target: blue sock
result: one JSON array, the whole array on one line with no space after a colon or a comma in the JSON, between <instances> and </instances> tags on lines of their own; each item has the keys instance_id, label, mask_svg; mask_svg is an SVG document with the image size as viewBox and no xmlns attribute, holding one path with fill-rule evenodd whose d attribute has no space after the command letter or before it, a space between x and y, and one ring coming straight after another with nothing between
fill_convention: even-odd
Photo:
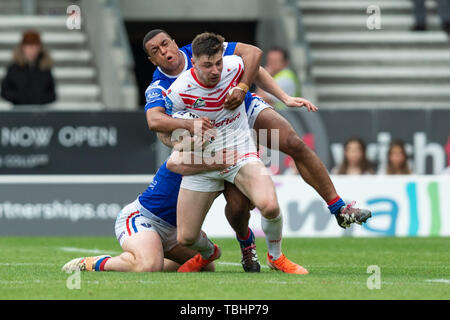
<instances>
[{"instance_id":1,"label":"blue sock","mask_svg":"<svg viewBox=\"0 0 450 320\"><path fill-rule=\"evenodd\" d=\"M104 266L107 260L108 260L112 257L110 256L106 256L104 257L99 259L96 263L94 269L96 271L104 271Z\"/></svg>"},{"instance_id":2,"label":"blue sock","mask_svg":"<svg viewBox=\"0 0 450 320\"><path fill-rule=\"evenodd\" d=\"M332 214L336 215L340 213L340 208L346 205L345 204L345 203L339 196L327 203L328 204L328 208Z\"/></svg>"},{"instance_id":3,"label":"blue sock","mask_svg":"<svg viewBox=\"0 0 450 320\"><path fill-rule=\"evenodd\" d=\"M237 235L236 237L239 243L241 248L245 248L253 244L255 237L251 229L249 227L248 229L248 234L246 238L247 239L240 239Z\"/></svg>"}]
</instances>

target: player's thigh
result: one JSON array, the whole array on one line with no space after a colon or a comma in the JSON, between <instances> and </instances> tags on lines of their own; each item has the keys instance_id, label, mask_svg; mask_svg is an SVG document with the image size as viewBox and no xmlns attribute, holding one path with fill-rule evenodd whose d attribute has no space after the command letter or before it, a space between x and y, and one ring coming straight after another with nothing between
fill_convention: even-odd
<instances>
[{"instance_id":1,"label":"player's thigh","mask_svg":"<svg viewBox=\"0 0 450 320\"><path fill-rule=\"evenodd\" d=\"M205 217L214 200L220 192L203 192L195 191L183 188L180 188L177 206L177 227L178 239L185 239L190 240L197 239L199 233Z\"/></svg>"},{"instance_id":2,"label":"player's thigh","mask_svg":"<svg viewBox=\"0 0 450 320\"><path fill-rule=\"evenodd\" d=\"M263 138L259 138L257 142L269 148L272 148L284 152L288 152L290 142L293 139L300 139L298 135L290 123L281 115L276 111L270 108L267 108L261 111L255 121L253 128L257 131L258 137L262 134L267 134L267 136ZM274 141L271 140L273 136Z\"/></svg>"},{"instance_id":3,"label":"player's thigh","mask_svg":"<svg viewBox=\"0 0 450 320\"><path fill-rule=\"evenodd\" d=\"M135 258L135 263L144 269L155 271L162 271L163 267L164 255L163 247L160 236L157 232L150 230L142 231L135 233L128 237L123 241L122 246L123 250L131 253Z\"/></svg>"},{"instance_id":4,"label":"player's thigh","mask_svg":"<svg viewBox=\"0 0 450 320\"><path fill-rule=\"evenodd\" d=\"M250 200L258 209L266 209L269 211L276 210L278 205L277 203L277 199L274 185L270 175L267 170L261 162L255 162L250 162L246 164L240 169L235 178L234 183Z\"/></svg>"},{"instance_id":5,"label":"player's thigh","mask_svg":"<svg viewBox=\"0 0 450 320\"><path fill-rule=\"evenodd\" d=\"M249 211L251 204L249 199L233 184L225 180L224 187L225 187L223 193L225 200L226 198L227 206L232 212L242 212Z\"/></svg>"},{"instance_id":6,"label":"player's thigh","mask_svg":"<svg viewBox=\"0 0 450 320\"><path fill-rule=\"evenodd\" d=\"M169 251L165 253L164 266L164 271L176 271L180 265L184 264L187 261L196 255L198 252L194 250L180 245L176 245ZM214 271L214 263L209 263L204 269L204 271Z\"/></svg>"}]
</instances>

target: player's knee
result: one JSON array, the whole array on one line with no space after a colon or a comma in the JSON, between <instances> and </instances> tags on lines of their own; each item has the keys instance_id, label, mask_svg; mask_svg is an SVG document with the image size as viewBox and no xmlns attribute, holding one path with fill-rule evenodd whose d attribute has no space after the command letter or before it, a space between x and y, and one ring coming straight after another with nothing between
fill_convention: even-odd
<instances>
[{"instance_id":1,"label":"player's knee","mask_svg":"<svg viewBox=\"0 0 450 320\"><path fill-rule=\"evenodd\" d=\"M240 205L236 205L235 203L227 203L225 209L225 214L228 221L232 226L240 224L242 222L246 222L247 224L250 217L249 206L248 201L245 202Z\"/></svg>"},{"instance_id":2,"label":"player's knee","mask_svg":"<svg viewBox=\"0 0 450 320\"><path fill-rule=\"evenodd\" d=\"M283 146L280 146L281 151L289 155L295 159L296 158L303 156L309 152L307 151L309 151L307 146L297 134L292 134L287 137L285 141Z\"/></svg>"},{"instance_id":3,"label":"player's knee","mask_svg":"<svg viewBox=\"0 0 450 320\"><path fill-rule=\"evenodd\" d=\"M178 233L177 238L177 242L182 246L188 247L192 245L196 242L198 238L198 234L196 235L191 236L186 234Z\"/></svg>"},{"instance_id":4,"label":"player's knee","mask_svg":"<svg viewBox=\"0 0 450 320\"><path fill-rule=\"evenodd\" d=\"M279 215L280 211L280 209L278 203L275 199L265 199L259 204L258 208L263 216L267 219L271 219L275 218Z\"/></svg>"},{"instance_id":5,"label":"player's knee","mask_svg":"<svg viewBox=\"0 0 450 320\"><path fill-rule=\"evenodd\" d=\"M138 260L135 266L135 272L158 272L162 271L163 267L163 263L162 265L160 262L152 260L146 260L148 261L142 260Z\"/></svg>"}]
</instances>

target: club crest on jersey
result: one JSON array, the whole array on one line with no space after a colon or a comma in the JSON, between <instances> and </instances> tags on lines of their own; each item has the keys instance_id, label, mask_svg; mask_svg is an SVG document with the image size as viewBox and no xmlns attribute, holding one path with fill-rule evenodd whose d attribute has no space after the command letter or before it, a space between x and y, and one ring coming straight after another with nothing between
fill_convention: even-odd
<instances>
[{"instance_id":1,"label":"club crest on jersey","mask_svg":"<svg viewBox=\"0 0 450 320\"><path fill-rule=\"evenodd\" d=\"M204 108L206 106L206 102L201 98L197 98L194 103L193 102L192 108Z\"/></svg>"}]
</instances>

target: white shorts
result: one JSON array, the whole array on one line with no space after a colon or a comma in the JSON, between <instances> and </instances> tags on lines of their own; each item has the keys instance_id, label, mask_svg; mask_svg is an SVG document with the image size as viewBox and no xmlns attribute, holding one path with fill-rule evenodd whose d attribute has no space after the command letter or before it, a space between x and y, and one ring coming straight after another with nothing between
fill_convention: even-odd
<instances>
[{"instance_id":1,"label":"white shorts","mask_svg":"<svg viewBox=\"0 0 450 320\"><path fill-rule=\"evenodd\" d=\"M121 246L123 245L124 240L139 232L150 231L156 232L160 236L164 252L170 251L177 243L177 228L154 215L140 204L139 200L137 198L135 201L125 206L118 214L115 225L115 230L116 236Z\"/></svg>"},{"instance_id":2,"label":"white shorts","mask_svg":"<svg viewBox=\"0 0 450 320\"><path fill-rule=\"evenodd\" d=\"M227 182L233 183L236 175L243 166L251 162L259 162L263 165L262 161L259 158L255 152L243 158L234 165L228 168L224 171L213 171L187 176L183 176L182 181L180 187L189 190L203 192L213 192L220 191L224 190L224 181L229 181Z\"/></svg>"},{"instance_id":3,"label":"white shorts","mask_svg":"<svg viewBox=\"0 0 450 320\"><path fill-rule=\"evenodd\" d=\"M256 95L252 94L253 98L251 103L247 111L247 115L249 127L252 129L257 118L260 112L267 108L271 108L273 107L266 103L263 99Z\"/></svg>"}]
</instances>

